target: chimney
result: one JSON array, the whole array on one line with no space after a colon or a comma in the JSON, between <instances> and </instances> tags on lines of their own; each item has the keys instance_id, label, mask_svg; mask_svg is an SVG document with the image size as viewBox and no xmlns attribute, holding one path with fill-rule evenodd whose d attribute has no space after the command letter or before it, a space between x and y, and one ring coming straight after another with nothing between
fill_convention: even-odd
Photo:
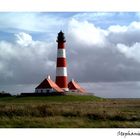
<instances>
[{"instance_id":1,"label":"chimney","mask_svg":"<svg viewBox=\"0 0 140 140\"><path fill-rule=\"evenodd\" d=\"M50 80L51 79L49 74L48 76L47 74L47 79Z\"/></svg>"}]
</instances>

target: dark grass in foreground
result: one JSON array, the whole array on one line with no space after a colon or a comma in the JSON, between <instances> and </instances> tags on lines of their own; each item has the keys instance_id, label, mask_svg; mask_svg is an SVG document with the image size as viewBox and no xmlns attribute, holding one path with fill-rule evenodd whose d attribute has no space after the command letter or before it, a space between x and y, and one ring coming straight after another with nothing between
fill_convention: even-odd
<instances>
[{"instance_id":1,"label":"dark grass in foreground","mask_svg":"<svg viewBox=\"0 0 140 140\"><path fill-rule=\"evenodd\" d=\"M49 127L58 128L118 128L116 127L123 128L129 127L134 128L140 128L140 99L104 99L92 96L65 95L67 96L58 96L36 97L0 97L0 127L4 128L6 127L15 128L51 128Z\"/></svg>"}]
</instances>

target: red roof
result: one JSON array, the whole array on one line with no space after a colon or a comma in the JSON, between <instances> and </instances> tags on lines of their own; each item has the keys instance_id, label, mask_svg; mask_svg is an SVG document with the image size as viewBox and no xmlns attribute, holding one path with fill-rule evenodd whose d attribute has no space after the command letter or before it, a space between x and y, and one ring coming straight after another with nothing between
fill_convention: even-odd
<instances>
[{"instance_id":1,"label":"red roof","mask_svg":"<svg viewBox=\"0 0 140 140\"><path fill-rule=\"evenodd\" d=\"M45 79L35 88L37 89L41 89L52 88L56 90L58 92L64 92L57 84L50 79L50 76L47 76L49 77Z\"/></svg>"},{"instance_id":2,"label":"red roof","mask_svg":"<svg viewBox=\"0 0 140 140\"><path fill-rule=\"evenodd\" d=\"M68 84L68 88L71 90L76 90L82 93L85 93L87 91L81 87L78 83L73 80L71 80Z\"/></svg>"}]
</instances>

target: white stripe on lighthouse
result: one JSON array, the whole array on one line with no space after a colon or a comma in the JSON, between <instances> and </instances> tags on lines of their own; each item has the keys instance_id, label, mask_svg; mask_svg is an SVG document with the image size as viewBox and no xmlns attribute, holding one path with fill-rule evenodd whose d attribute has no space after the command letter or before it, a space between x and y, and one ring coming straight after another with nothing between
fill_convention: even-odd
<instances>
[{"instance_id":1,"label":"white stripe on lighthouse","mask_svg":"<svg viewBox=\"0 0 140 140\"><path fill-rule=\"evenodd\" d=\"M67 76L67 68L65 67L57 67L56 76Z\"/></svg>"},{"instance_id":2,"label":"white stripe on lighthouse","mask_svg":"<svg viewBox=\"0 0 140 140\"><path fill-rule=\"evenodd\" d=\"M58 49L57 54L57 58L63 58L61 57L66 58L66 54L65 49Z\"/></svg>"}]
</instances>

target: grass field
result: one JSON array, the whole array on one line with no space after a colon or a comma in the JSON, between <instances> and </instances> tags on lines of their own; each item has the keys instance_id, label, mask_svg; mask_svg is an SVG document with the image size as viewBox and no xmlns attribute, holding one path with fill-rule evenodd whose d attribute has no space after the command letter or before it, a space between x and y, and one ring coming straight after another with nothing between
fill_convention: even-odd
<instances>
[{"instance_id":1,"label":"grass field","mask_svg":"<svg viewBox=\"0 0 140 140\"><path fill-rule=\"evenodd\" d=\"M0 127L3 128L140 128L140 99L104 99L93 96L88 96L68 95L66 96L58 96L36 97L0 97Z\"/></svg>"}]
</instances>

